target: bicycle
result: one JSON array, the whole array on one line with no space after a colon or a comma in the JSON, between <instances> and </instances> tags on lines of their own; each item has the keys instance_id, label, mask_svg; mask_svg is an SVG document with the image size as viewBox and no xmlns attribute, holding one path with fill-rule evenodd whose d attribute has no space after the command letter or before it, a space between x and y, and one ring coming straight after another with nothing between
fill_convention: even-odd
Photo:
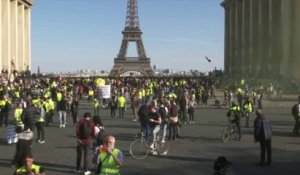
<instances>
[{"instance_id":1,"label":"bicycle","mask_svg":"<svg viewBox=\"0 0 300 175\"><path fill-rule=\"evenodd\" d=\"M152 148L150 148L150 142L149 144L145 138L143 132L140 137L132 142L130 145L130 153L133 158L138 159L145 159L149 154L151 151L154 155L158 154L156 155L162 156L167 154L169 149L169 142L165 141L164 144L158 136L155 142L154 143L154 147Z\"/></svg>"},{"instance_id":2,"label":"bicycle","mask_svg":"<svg viewBox=\"0 0 300 175\"><path fill-rule=\"evenodd\" d=\"M238 130L235 124L231 122L229 122L227 126L224 129L222 133L222 140L224 143L228 141L228 140L232 140L234 139L239 140L239 136L240 138L238 131Z\"/></svg>"}]
</instances>

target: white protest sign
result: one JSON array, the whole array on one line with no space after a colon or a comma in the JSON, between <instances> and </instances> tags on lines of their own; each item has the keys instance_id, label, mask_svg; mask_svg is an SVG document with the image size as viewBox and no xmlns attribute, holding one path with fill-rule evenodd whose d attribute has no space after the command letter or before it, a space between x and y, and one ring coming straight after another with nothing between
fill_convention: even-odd
<instances>
[{"instance_id":1,"label":"white protest sign","mask_svg":"<svg viewBox=\"0 0 300 175\"><path fill-rule=\"evenodd\" d=\"M99 89L100 94L100 98L107 98L105 99L110 98L111 94L111 85L102 85L104 86L100 86Z\"/></svg>"}]
</instances>

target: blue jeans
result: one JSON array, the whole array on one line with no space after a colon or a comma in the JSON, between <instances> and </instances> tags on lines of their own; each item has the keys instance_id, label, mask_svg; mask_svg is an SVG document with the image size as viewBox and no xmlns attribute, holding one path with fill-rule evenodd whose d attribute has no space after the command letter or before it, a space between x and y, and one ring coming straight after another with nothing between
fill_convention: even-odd
<instances>
[{"instance_id":1,"label":"blue jeans","mask_svg":"<svg viewBox=\"0 0 300 175\"><path fill-rule=\"evenodd\" d=\"M141 126L141 131L145 137L145 138L148 142L150 138L150 134L151 132L150 127L148 123L148 121L144 120L140 120Z\"/></svg>"},{"instance_id":2,"label":"blue jeans","mask_svg":"<svg viewBox=\"0 0 300 175\"><path fill-rule=\"evenodd\" d=\"M59 117L60 125L66 125L66 118L67 114L66 111L59 111Z\"/></svg>"}]
</instances>

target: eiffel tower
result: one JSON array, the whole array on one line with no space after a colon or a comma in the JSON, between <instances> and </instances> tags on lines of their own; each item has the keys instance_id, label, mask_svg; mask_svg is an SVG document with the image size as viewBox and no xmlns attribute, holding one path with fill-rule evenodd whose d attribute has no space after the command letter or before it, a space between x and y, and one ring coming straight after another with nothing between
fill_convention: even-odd
<instances>
[{"instance_id":1,"label":"eiffel tower","mask_svg":"<svg viewBox=\"0 0 300 175\"><path fill-rule=\"evenodd\" d=\"M119 53L115 59L114 57L114 65L110 73L110 76L118 76L126 72L130 71L134 71L139 72L143 75L146 76L153 76L154 74L150 64L150 59L146 55L145 49L142 40L142 32L140 28L138 15L138 11L137 0L128 0L127 5L127 12L125 28L122 32L123 36L123 38ZM127 57L127 53L128 47L129 42L135 42L137 47L138 57Z\"/></svg>"}]
</instances>

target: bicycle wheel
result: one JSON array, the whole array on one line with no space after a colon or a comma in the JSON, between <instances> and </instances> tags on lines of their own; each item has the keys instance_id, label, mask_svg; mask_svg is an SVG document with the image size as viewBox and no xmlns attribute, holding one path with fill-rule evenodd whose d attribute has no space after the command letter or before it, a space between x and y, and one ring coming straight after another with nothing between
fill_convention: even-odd
<instances>
[{"instance_id":1,"label":"bicycle wheel","mask_svg":"<svg viewBox=\"0 0 300 175\"><path fill-rule=\"evenodd\" d=\"M222 133L222 140L224 143L228 141L230 137L231 133L230 132L231 128L228 126L227 125L224 129L224 131Z\"/></svg>"},{"instance_id":2,"label":"bicycle wheel","mask_svg":"<svg viewBox=\"0 0 300 175\"><path fill-rule=\"evenodd\" d=\"M157 145L155 149L157 151L158 155L163 156L163 155L167 155L169 148L169 142L167 141L164 143L163 144L160 140L159 142L158 140Z\"/></svg>"},{"instance_id":3,"label":"bicycle wheel","mask_svg":"<svg viewBox=\"0 0 300 175\"><path fill-rule=\"evenodd\" d=\"M133 141L130 146L130 153L133 158L138 159L144 159L148 156L149 152L150 151L149 146L145 140L143 139L138 139L134 141Z\"/></svg>"}]
</instances>

